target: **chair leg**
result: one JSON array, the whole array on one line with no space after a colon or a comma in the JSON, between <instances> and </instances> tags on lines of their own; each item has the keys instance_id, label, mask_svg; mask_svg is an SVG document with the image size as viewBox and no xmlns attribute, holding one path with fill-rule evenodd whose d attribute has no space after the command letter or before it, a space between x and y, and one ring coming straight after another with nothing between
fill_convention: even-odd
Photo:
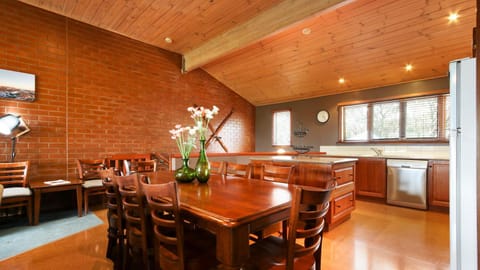
<instances>
[{"instance_id":1,"label":"chair leg","mask_svg":"<svg viewBox=\"0 0 480 270\"><path fill-rule=\"evenodd\" d=\"M84 194L84 212L86 216L88 213L88 199L89 195L88 191L85 191Z\"/></svg>"},{"instance_id":2,"label":"chair leg","mask_svg":"<svg viewBox=\"0 0 480 270\"><path fill-rule=\"evenodd\" d=\"M116 232L117 230L113 228L108 228L108 241L107 246L106 257L112 260L116 259L114 257L113 251L117 244L117 239L114 235L118 232ZM116 254L117 256L119 255L117 254Z\"/></svg>"},{"instance_id":3,"label":"chair leg","mask_svg":"<svg viewBox=\"0 0 480 270\"><path fill-rule=\"evenodd\" d=\"M322 251L323 235L323 231L320 235L320 244L318 250L314 253L315 261L315 270L321 270L321 261Z\"/></svg>"},{"instance_id":4,"label":"chair leg","mask_svg":"<svg viewBox=\"0 0 480 270\"><path fill-rule=\"evenodd\" d=\"M283 222L282 220L282 237L283 239L287 239L287 232L288 224L288 220L284 220Z\"/></svg>"},{"instance_id":5,"label":"chair leg","mask_svg":"<svg viewBox=\"0 0 480 270\"><path fill-rule=\"evenodd\" d=\"M26 212L28 219L29 225L33 225L32 216L33 215L32 212L32 202L31 197L28 201L26 208Z\"/></svg>"}]
</instances>

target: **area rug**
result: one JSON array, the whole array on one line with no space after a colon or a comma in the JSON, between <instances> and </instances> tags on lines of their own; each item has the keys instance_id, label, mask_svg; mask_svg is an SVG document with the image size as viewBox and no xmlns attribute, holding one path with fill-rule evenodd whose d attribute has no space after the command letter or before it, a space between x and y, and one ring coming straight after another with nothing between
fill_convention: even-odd
<instances>
[{"instance_id":1,"label":"area rug","mask_svg":"<svg viewBox=\"0 0 480 270\"><path fill-rule=\"evenodd\" d=\"M91 213L85 216L78 217L75 212L66 212L41 214L41 219L39 224L35 226L31 226L24 224L7 228L0 229L0 261L57 240L88 229L103 223L95 214Z\"/></svg>"}]
</instances>

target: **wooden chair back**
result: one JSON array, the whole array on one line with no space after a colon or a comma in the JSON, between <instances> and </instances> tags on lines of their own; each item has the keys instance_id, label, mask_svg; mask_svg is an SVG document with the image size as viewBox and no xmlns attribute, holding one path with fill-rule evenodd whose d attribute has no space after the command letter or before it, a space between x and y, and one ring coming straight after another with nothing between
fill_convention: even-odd
<instances>
[{"instance_id":1,"label":"wooden chair back","mask_svg":"<svg viewBox=\"0 0 480 270\"><path fill-rule=\"evenodd\" d=\"M169 182L164 184L156 184L152 185L142 184L142 188L148 203L154 228L154 236L158 245L158 261L160 265L160 269L185 269L184 252L184 235L183 220L181 219L179 201L176 182Z\"/></svg>"},{"instance_id":2,"label":"wooden chair back","mask_svg":"<svg viewBox=\"0 0 480 270\"><path fill-rule=\"evenodd\" d=\"M287 270L293 270L295 258L306 256L313 256L315 259L315 265L319 267L321 264L321 248L323 237L323 232L325 224L325 217L329 208L329 202L331 194L336 185L335 181L331 181L323 188L304 186L297 186L294 191L288 226L288 246L286 266L287 264ZM304 242L303 247L296 243Z\"/></svg>"},{"instance_id":3,"label":"wooden chair back","mask_svg":"<svg viewBox=\"0 0 480 270\"><path fill-rule=\"evenodd\" d=\"M210 173L212 174L216 174L225 175L226 169L226 162L222 161L209 161L210 165Z\"/></svg>"},{"instance_id":4,"label":"wooden chair back","mask_svg":"<svg viewBox=\"0 0 480 270\"><path fill-rule=\"evenodd\" d=\"M272 181L277 182L288 183L292 183L293 179L294 165L286 166L281 166L269 164L263 164L260 177L261 180Z\"/></svg>"},{"instance_id":5,"label":"wooden chair back","mask_svg":"<svg viewBox=\"0 0 480 270\"><path fill-rule=\"evenodd\" d=\"M0 184L3 188L3 192L0 192L0 209L4 209L22 207L26 207L26 214L30 225L33 225L33 215L32 193L28 186L28 171L30 163L28 160L23 162L18 162L0 163Z\"/></svg>"},{"instance_id":6,"label":"wooden chair back","mask_svg":"<svg viewBox=\"0 0 480 270\"><path fill-rule=\"evenodd\" d=\"M249 164L242 164L238 163L228 162L226 166L226 175L228 176L232 176L245 177L249 179L251 178L251 165Z\"/></svg>"},{"instance_id":7,"label":"wooden chair back","mask_svg":"<svg viewBox=\"0 0 480 270\"><path fill-rule=\"evenodd\" d=\"M108 227L107 236L108 240L106 256L116 263L117 265L121 265L121 257L125 236L124 230L125 228L123 218L123 208L121 200L121 196L118 189L118 186L115 180L114 176L118 175L116 171L115 171L113 167L100 171L100 175L105 189L106 198ZM113 250L116 249L116 252Z\"/></svg>"},{"instance_id":8,"label":"wooden chair back","mask_svg":"<svg viewBox=\"0 0 480 270\"><path fill-rule=\"evenodd\" d=\"M100 171L104 169L106 167L104 159L78 159L76 160L77 166L77 170L78 178L82 180L84 180L101 179L100 175Z\"/></svg>"},{"instance_id":9,"label":"wooden chair back","mask_svg":"<svg viewBox=\"0 0 480 270\"><path fill-rule=\"evenodd\" d=\"M155 160L124 160L124 175L128 175L134 173L150 172L154 172L157 171L157 164Z\"/></svg>"},{"instance_id":10,"label":"wooden chair back","mask_svg":"<svg viewBox=\"0 0 480 270\"><path fill-rule=\"evenodd\" d=\"M114 167L114 169L122 173L122 175L126 175L125 160L129 161L128 164L132 161L140 161L151 160L151 154L146 154L148 153L142 154L137 154L131 153L133 154L117 154L107 157L106 162L108 167Z\"/></svg>"},{"instance_id":11,"label":"wooden chair back","mask_svg":"<svg viewBox=\"0 0 480 270\"><path fill-rule=\"evenodd\" d=\"M139 188L139 174L130 174L132 175L120 176L114 176L114 180L118 186L118 190L120 194L123 208L123 214L125 218L125 222L127 243L127 249L135 250L136 249L140 249L142 253L142 257L145 268L149 268L149 242L150 236L149 229L151 225L149 224L147 216L145 212L146 208L143 192Z\"/></svg>"},{"instance_id":12,"label":"wooden chair back","mask_svg":"<svg viewBox=\"0 0 480 270\"><path fill-rule=\"evenodd\" d=\"M28 187L28 175L29 161L23 161L25 162L20 162L0 163L0 184L6 188L11 187Z\"/></svg>"}]
</instances>

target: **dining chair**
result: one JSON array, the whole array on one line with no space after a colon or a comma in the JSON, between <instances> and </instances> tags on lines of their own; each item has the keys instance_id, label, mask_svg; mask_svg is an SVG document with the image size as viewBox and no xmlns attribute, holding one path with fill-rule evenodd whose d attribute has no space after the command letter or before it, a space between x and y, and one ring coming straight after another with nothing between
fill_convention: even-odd
<instances>
[{"instance_id":1,"label":"dining chair","mask_svg":"<svg viewBox=\"0 0 480 270\"><path fill-rule=\"evenodd\" d=\"M127 154L115 154L107 157L106 160L107 167L113 167L116 169L115 170L119 171L121 175L126 175L126 169L124 165L126 160L128 161L127 165L128 164L133 160L137 161L146 160L151 160L151 154L147 153L143 153L139 154L135 153L131 153Z\"/></svg>"},{"instance_id":2,"label":"dining chair","mask_svg":"<svg viewBox=\"0 0 480 270\"><path fill-rule=\"evenodd\" d=\"M100 171L106 167L104 159L77 159L77 170L78 178L83 181L82 187L83 191L84 213L87 214L89 210L89 196L96 196L100 195L105 196L105 187L103 186L103 182L100 176Z\"/></svg>"},{"instance_id":3,"label":"dining chair","mask_svg":"<svg viewBox=\"0 0 480 270\"><path fill-rule=\"evenodd\" d=\"M107 200L107 216L108 224L107 237L108 241L107 246L106 257L110 259L114 262L114 269L119 269L123 262L122 258L125 238L125 221L123 217L123 209L121 201L121 196L118 189L118 186L115 180L114 176L118 175L118 171L115 171L113 167L100 171L100 176L103 182L104 187Z\"/></svg>"},{"instance_id":4,"label":"dining chair","mask_svg":"<svg viewBox=\"0 0 480 270\"><path fill-rule=\"evenodd\" d=\"M233 176L244 177L250 179L251 177L251 165L249 164L244 164L229 162L227 162L226 165L226 175L229 176Z\"/></svg>"},{"instance_id":5,"label":"dining chair","mask_svg":"<svg viewBox=\"0 0 480 270\"><path fill-rule=\"evenodd\" d=\"M225 175L226 169L226 163L223 161L210 161L210 173L212 174L216 174Z\"/></svg>"},{"instance_id":6,"label":"dining chair","mask_svg":"<svg viewBox=\"0 0 480 270\"><path fill-rule=\"evenodd\" d=\"M157 165L156 160L124 160L124 164L123 168L124 168L125 175L128 175L134 173L149 172L153 172L157 171Z\"/></svg>"},{"instance_id":7,"label":"dining chair","mask_svg":"<svg viewBox=\"0 0 480 270\"><path fill-rule=\"evenodd\" d=\"M258 269L267 270L276 269L297 270L312 269L321 270L321 259L323 236L323 232L325 225L325 217L329 208L329 202L332 191L336 186L335 181L329 181L324 187L296 186L292 198L292 202L288 224L288 234L287 238L283 238L272 236L259 240L250 246L250 257L246 269Z\"/></svg>"},{"instance_id":8,"label":"dining chair","mask_svg":"<svg viewBox=\"0 0 480 270\"><path fill-rule=\"evenodd\" d=\"M114 181L118 186L118 190L120 194L123 208L123 214L125 219L126 237L126 242L123 257L123 264L127 269L134 268L134 266L138 257L142 258L140 268L147 269L151 269L150 256L152 244L151 241L152 232L151 231L152 227L150 219L146 213L146 204L143 193L139 188L139 174L131 174L126 176L113 176Z\"/></svg>"},{"instance_id":9,"label":"dining chair","mask_svg":"<svg viewBox=\"0 0 480 270\"><path fill-rule=\"evenodd\" d=\"M152 220L155 243L155 261L157 268L161 269L176 270L182 270L186 269L191 270L215 269L218 263L216 259L216 243L215 236L210 233L199 228L191 227L186 225L180 212L180 204L177 186L175 181L162 184L151 184L141 183L141 187L148 203Z\"/></svg>"},{"instance_id":10,"label":"dining chair","mask_svg":"<svg viewBox=\"0 0 480 270\"><path fill-rule=\"evenodd\" d=\"M30 163L28 160L23 162L0 163L0 183L3 187L3 191L1 194L1 200L0 209L8 209L12 208L25 207L29 224L32 225L32 192L28 186L28 171Z\"/></svg>"},{"instance_id":11,"label":"dining chair","mask_svg":"<svg viewBox=\"0 0 480 270\"><path fill-rule=\"evenodd\" d=\"M287 183L292 183L293 179L293 176L295 165L290 165L282 166L270 164L263 164L261 171L260 178L261 180L278 182Z\"/></svg>"},{"instance_id":12,"label":"dining chair","mask_svg":"<svg viewBox=\"0 0 480 270\"><path fill-rule=\"evenodd\" d=\"M293 174L295 165L288 165L284 166L269 164L262 164L260 174L260 179L266 181L278 182L290 184L293 183ZM280 232L286 238L286 233L287 221L283 221L276 224L273 224L267 227L260 232L255 233L258 239L260 239L271 234L278 233Z\"/></svg>"}]
</instances>

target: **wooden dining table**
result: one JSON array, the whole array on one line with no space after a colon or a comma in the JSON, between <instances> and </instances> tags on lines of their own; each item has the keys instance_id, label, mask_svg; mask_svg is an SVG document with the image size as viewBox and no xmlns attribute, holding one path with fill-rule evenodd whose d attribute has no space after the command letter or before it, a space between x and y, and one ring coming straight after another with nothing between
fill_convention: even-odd
<instances>
[{"instance_id":1,"label":"wooden dining table","mask_svg":"<svg viewBox=\"0 0 480 270\"><path fill-rule=\"evenodd\" d=\"M249 257L249 233L257 232L271 224L288 219L290 209L293 187L283 183L278 183L238 177L217 175L211 175L209 182L201 184L195 181L190 183L180 183L178 187L183 218L193 222L198 226L215 234L217 239L216 256L221 265L220 269L240 269L242 265ZM174 181L173 172L160 171L152 173L143 173L150 178L151 184L162 183Z\"/></svg>"}]
</instances>

